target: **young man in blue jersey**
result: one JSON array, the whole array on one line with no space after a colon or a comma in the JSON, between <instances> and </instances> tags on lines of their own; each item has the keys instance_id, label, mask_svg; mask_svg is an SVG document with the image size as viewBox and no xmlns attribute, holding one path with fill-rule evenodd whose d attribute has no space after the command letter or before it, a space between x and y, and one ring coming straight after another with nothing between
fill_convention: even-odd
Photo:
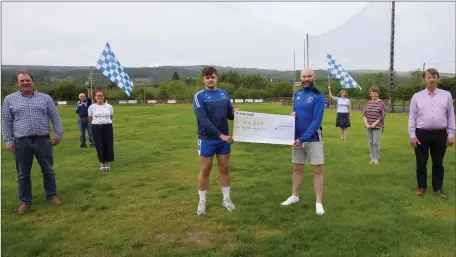
<instances>
[{"instance_id":1,"label":"young man in blue jersey","mask_svg":"<svg viewBox=\"0 0 456 257\"><path fill-rule=\"evenodd\" d=\"M229 134L228 119L234 120L234 111L230 99L229 94L224 90L217 88L216 84L218 79L218 75L216 69L212 67L207 67L202 70L203 81L205 88L194 95L193 102L193 108L197 118L198 132L198 153L200 157L200 171L198 181L199 203L197 209L197 214L202 215L206 213L206 195L209 183L209 175L211 171L213 162L213 156L216 155L220 172L220 183L222 188L223 196L222 204L228 211L232 211L236 209L230 198L230 185L229 160L231 149L232 138Z\"/></svg>"},{"instance_id":2,"label":"young man in blue jersey","mask_svg":"<svg viewBox=\"0 0 456 257\"><path fill-rule=\"evenodd\" d=\"M307 157L308 157L312 166L314 177L314 188L316 196L316 212L319 216L325 213L322 203L322 198L324 182L323 177L323 169L324 157L321 125L323 117L325 105L325 98L323 94L317 90L314 84L314 71L311 69L305 69L301 71L301 79L302 89L295 92L293 102L293 110L291 115L295 117L295 141L292 150L293 173L292 178L292 195L280 205L288 205L293 204L299 201L299 192L302 181L302 174Z\"/></svg>"}]
</instances>

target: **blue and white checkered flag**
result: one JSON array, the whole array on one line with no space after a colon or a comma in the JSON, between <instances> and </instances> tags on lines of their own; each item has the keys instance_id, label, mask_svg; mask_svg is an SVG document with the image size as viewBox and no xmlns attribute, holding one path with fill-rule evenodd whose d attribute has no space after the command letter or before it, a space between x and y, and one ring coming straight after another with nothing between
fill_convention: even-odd
<instances>
[{"instance_id":1,"label":"blue and white checkered flag","mask_svg":"<svg viewBox=\"0 0 456 257\"><path fill-rule=\"evenodd\" d=\"M128 75L128 74L124 72L124 69L120 63L117 59L108 42L106 45L99 58L97 62L96 68L107 77L120 88L130 97L130 95L134 86L132 81Z\"/></svg>"},{"instance_id":2,"label":"blue and white checkered flag","mask_svg":"<svg viewBox=\"0 0 456 257\"><path fill-rule=\"evenodd\" d=\"M354 80L348 72L346 72L342 65L336 62L336 60L329 54L327 54L328 62L328 72L332 74L333 76L334 77L340 80L340 83L342 88L360 88L361 91L362 89L358 83Z\"/></svg>"}]
</instances>

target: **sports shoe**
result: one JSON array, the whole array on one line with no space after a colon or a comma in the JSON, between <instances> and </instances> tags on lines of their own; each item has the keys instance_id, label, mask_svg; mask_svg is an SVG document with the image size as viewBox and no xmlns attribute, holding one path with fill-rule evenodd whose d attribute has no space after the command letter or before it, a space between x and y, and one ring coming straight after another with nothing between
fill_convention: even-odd
<instances>
[{"instance_id":1,"label":"sports shoe","mask_svg":"<svg viewBox=\"0 0 456 257\"><path fill-rule=\"evenodd\" d=\"M320 203L316 203L316 214L318 215L322 215L326 212L325 211L322 204Z\"/></svg>"},{"instance_id":2,"label":"sports shoe","mask_svg":"<svg viewBox=\"0 0 456 257\"><path fill-rule=\"evenodd\" d=\"M236 209L236 207L231 200L230 197L226 197L225 199L224 197L222 204L228 211L232 211Z\"/></svg>"},{"instance_id":3,"label":"sports shoe","mask_svg":"<svg viewBox=\"0 0 456 257\"><path fill-rule=\"evenodd\" d=\"M197 215L202 215L206 214L206 203L203 199L201 202L200 200L198 206L197 211Z\"/></svg>"},{"instance_id":4,"label":"sports shoe","mask_svg":"<svg viewBox=\"0 0 456 257\"><path fill-rule=\"evenodd\" d=\"M299 202L299 198L300 197L293 195L291 196L285 201L280 204L284 206L285 206L293 204Z\"/></svg>"},{"instance_id":5,"label":"sports shoe","mask_svg":"<svg viewBox=\"0 0 456 257\"><path fill-rule=\"evenodd\" d=\"M373 164L376 164L374 165L379 164L379 161L376 159L374 159Z\"/></svg>"}]
</instances>

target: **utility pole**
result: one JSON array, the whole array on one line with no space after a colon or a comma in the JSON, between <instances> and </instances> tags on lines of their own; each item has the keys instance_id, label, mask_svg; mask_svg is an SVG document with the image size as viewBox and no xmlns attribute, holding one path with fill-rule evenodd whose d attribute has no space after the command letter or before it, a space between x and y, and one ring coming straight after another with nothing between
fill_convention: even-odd
<instances>
[{"instance_id":1,"label":"utility pole","mask_svg":"<svg viewBox=\"0 0 456 257\"><path fill-rule=\"evenodd\" d=\"M374 72L372 74L372 85L375 86L376 85L375 82L376 84L375 77L376 73L376 69L374 69Z\"/></svg>"},{"instance_id":2,"label":"utility pole","mask_svg":"<svg viewBox=\"0 0 456 257\"><path fill-rule=\"evenodd\" d=\"M90 65L89 78L88 76L88 80L87 82L89 86L90 84L90 98L93 99L93 78L94 80L93 75L94 75L93 72L93 68L95 67L91 66Z\"/></svg>"},{"instance_id":3,"label":"utility pole","mask_svg":"<svg viewBox=\"0 0 456 257\"><path fill-rule=\"evenodd\" d=\"M390 104L389 102L391 112L394 112L393 88L394 70L394 41L395 21L395 1L392 1L391 18L391 29L390 50L390 59L389 80L389 92Z\"/></svg>"},{"instance_id":4,"label":"utility pole","mask_svg":"<svg viewBox=\"0 0 456 257\"><path fill-rule=\"evenodd\" d=\"M422 72L424 76L425 68L425 62L423 63L423 67ZM422 75L422 81L421 86L422 84L421 89L423 89L424 85L424 80Z\"/></svg>"},{"instance_id":5,"label":"utility pole","mask_svg":"<svg viewBox=\"0 0 456 257\"><path fill-rule=\"evenodd\" d=\"M147 88L145 83L144 85L143 94L143 105L145 105L146 101L146 92Z\"/></svg>"},{"instance_id":6,"label":"utility pole","mask_svg":"<svg viewBox=\"0 0 456 257\"><path fill-rule=\"evenodd\" d=\"M296 72L296 66L295 68L296 64L295 53L295 51L293 52L294 62L294 69L293 70L295 74Z\"/></svg>"},{"instance_id":7,"label":"utility pole","mask_svg":"<svg viewBox=\"0 0 456 257\"><path fill-rule=\"evenodd\" d=\"M306 68L309 68L309 37L307 32L306 34L306 38L307 46L306 44L307 50L307 64Z\"/></svg>"},{"instance_id":8,"label":"utility pole","mask_svg":"<svg viewBox=\"0 0 456 257\"><path fill-rule=\"evenodd\" d=\"M303 59L303 68L306 68L306 41L304 38L303 51L304 54Z\"/></svg>"}]
</instances>

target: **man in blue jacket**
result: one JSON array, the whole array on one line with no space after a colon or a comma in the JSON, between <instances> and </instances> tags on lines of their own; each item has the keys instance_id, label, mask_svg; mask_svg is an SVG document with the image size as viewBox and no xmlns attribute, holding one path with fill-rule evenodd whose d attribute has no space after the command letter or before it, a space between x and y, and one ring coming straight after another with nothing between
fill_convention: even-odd
<instances>
[{"instance_id":1,"label":"man in blue jacket","mask_svg":"<svg viewBox=\"0 0 456 257\"><path fill-rule=\"evenodd\" d=\"M307 157L308 157L312 166L314 177L314 188L316 196L316 214L321 215L325 213L322 203L322 198L324 182L323 177L323 169L324 157L322 135L322 129L321 125L325 107L325 101L324 94L318 91L314 84L314 71L311 69L305 69L301 71L301 79L302 89L295 92L293 102L293 110L291 115L295 117L295 141L292 150L293 173L292 180L292 195L280 205L288 205L293 204L299 201L299 192L302 181L302 174Z\"/></svg>"},{"instance_id":2,"label":"man in blue jacket","mask_svg":"<svg viewBox=\"0 0 456 257\"><path fill-rule=\"evenodd\" d=\"M76 112L78 115L78 123L80 134L80 147L83 148L87 147L86 142L85 131L87 130L91 147L95 147L95 143L92 136L91 129L91 123L88 119L88 110L89 106L93 103L90 97L88 97L87 99L85 94L80 92L79 96L79 100L76 105ZM90 96L90 89L88 89L88 95Z\"/></svg>"},{"instance_id":3,"label":"man in blue jacket","mask_svg":"<svg viewBox=\"0 0 456 257\"><path fill-rule=\"evenodd\" d=\"M200 157L200 171L198 179L199 205L198 203L197 215L202 215L206 213L206 195L209 182L209 176L213 162L213 155L217 156L218 165L220 173L220 183L222 188L223 198L222 204L228 211L232 211L236 209L230 198L230 180L229 165L228 165L231 149L232 138L229 134L228 119L234 120L234 111L231 103L229 94L224 90L217 88L218 75L216 69L212 67L207 67L202 70L203 83L205 84L205 88L194 95L193 102L193 108L196 115L198 128L198 153Z\"/></svg>"}]
</instances>

